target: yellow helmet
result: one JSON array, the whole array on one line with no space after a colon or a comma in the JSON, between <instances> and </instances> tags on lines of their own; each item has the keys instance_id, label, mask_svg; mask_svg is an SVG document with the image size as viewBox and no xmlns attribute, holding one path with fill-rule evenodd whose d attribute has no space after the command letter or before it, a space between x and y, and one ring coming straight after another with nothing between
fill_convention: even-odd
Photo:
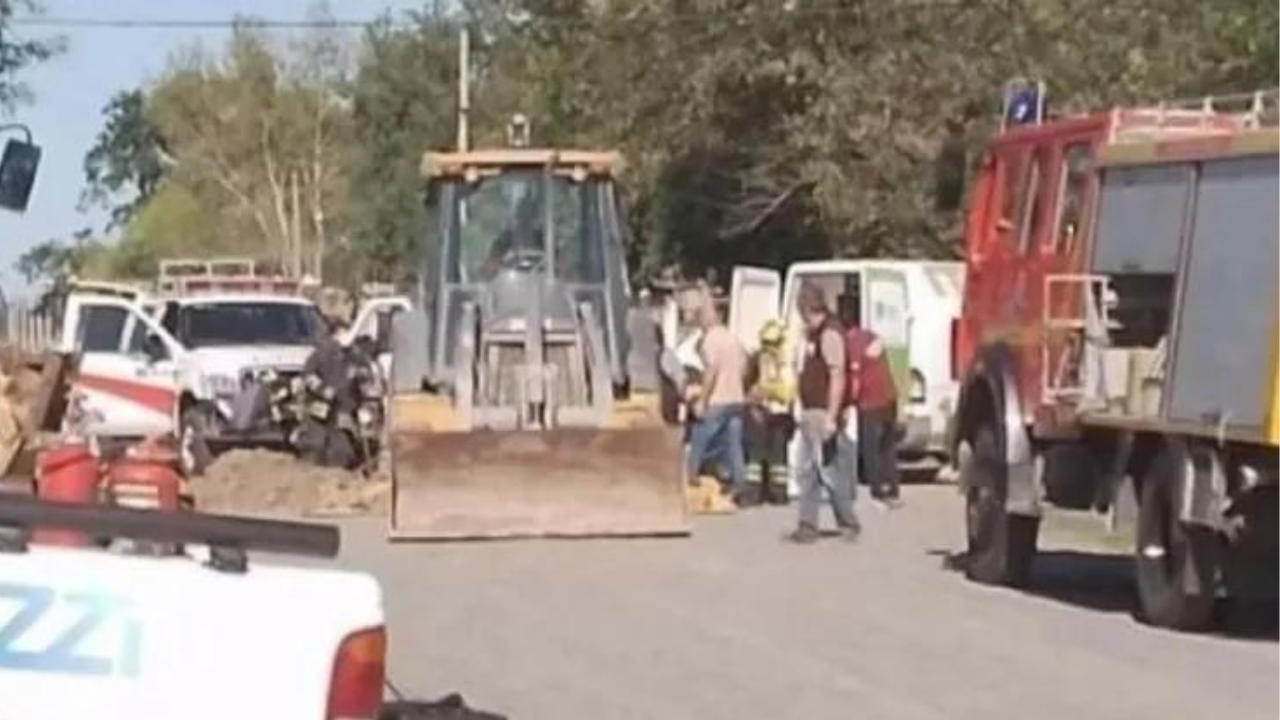
<instances>
[{"instance_id":1,"label":"yellow helmet","mask_svg":"<svg viewBox=\"0 0 1280 720\"><path fill-rule=\"evenodd\" d=\"M759 340L762 345L779 345L783 342L784 336L784 330L782 325L778 320L770 319L762 327L759 333Z\"/></svg>"}]
</instances>

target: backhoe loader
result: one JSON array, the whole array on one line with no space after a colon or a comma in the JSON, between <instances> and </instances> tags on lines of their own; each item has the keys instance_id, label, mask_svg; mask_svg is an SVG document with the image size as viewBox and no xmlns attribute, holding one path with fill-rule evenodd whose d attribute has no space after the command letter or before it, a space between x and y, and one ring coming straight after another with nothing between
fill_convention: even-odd
<instances>
[{"instance_id":1,"label":"backhoe loader","mask_svg":"<svg viewBox=\"0 0 1280 720\"><path fill-rule=\"evenodd\" d=\"M623 256L623 231L615 185L620 157L608 152L515 148L427 154L423 161L429 220L414 263L418 282L409 311L398 314L392 324L393 386L389 428L393 485L390 535L394 539L679 535L689 532L680 475L681 442L677 429L664 422L651 373L636 368L656 368L658 342L635 333L657 333L656 324L635 319Z\"/></svg>"}]
</instances>

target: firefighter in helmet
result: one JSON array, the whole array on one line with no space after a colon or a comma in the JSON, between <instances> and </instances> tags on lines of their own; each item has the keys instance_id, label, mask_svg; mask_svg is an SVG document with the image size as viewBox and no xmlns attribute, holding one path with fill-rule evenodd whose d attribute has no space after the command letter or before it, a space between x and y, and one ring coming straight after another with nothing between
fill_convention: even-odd
<instances>
[{"instance_id":1,"label":"firefighter in helmet","mask_svg":"<svg viewBox=\"0 0 1280 720\"><path fill-rule=\"evenodd\" d=\"M777 320L770 320L760 329L758 349L751 358L748 375L751 386L747 430L748 479L751 499L776 504L787 503L789 476L787 461L787 449L795 426L792 409L795 391L793 369L784 348L785 330Z\"/></svg>"}]
</instances>

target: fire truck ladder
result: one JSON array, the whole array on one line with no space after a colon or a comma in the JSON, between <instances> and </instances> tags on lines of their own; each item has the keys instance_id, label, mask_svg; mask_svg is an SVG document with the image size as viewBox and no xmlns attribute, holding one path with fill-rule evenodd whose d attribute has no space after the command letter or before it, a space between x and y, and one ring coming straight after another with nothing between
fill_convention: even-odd
<instances>
[{"instance_id":1,"label":"fire truck ladder","mask_svg":"<svg viewBox=\"0 0 1280 720\"><path fill-rule=\"evenodd\" d=\"M1108 315L1114 296L1108 276L1089 274L1050 274L1045 277L1042 320L1046 339L1041 348L1041 384L1044 402L1048 404L1067 402L1082 410L1104 407L1108 396L1105 373L1104 351L1110 344L1110 332L1120 326ZM1066 312L1060 312L1063 307L1071 308Z\"/></svg>"}]
</instances>

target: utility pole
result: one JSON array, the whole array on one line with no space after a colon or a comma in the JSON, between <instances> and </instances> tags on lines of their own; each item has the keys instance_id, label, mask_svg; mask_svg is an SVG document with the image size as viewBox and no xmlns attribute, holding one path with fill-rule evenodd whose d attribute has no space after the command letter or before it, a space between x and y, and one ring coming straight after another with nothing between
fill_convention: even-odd
<instances>
[{"instance_id":1,"label":"utility pole","mask_svg":"<svg viewBox=\"0 0 1280 720\"><path fill-rule=\"evenodd\" d=\"M459 40L458 102L457 135L457 151L466 152L469 148L469 111L470 107L469 86L469 29L464 26L460 29Z\"/></svg>"}]
</instances>

